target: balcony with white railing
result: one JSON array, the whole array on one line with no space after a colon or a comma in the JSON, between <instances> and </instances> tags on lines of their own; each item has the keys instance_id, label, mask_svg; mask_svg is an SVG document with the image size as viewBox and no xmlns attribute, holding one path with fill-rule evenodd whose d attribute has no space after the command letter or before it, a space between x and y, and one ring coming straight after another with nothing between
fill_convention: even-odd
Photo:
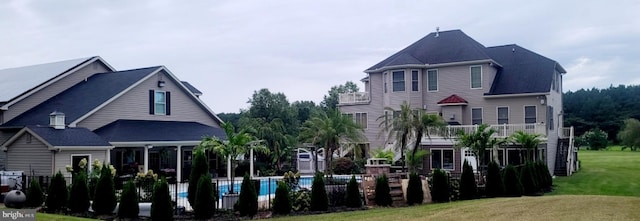
<instances>
[{"instance_id":1,"label":"balcony with white railing","mask_svg":"<svg viewBox=\"0 0 640 221\"><path fill-rule=\"evenodd\" d=\"M489 128L495 129L494 137L505 138L510 136L518 131L522 131L529 134L539 134L543 136L541 137L546 137L546 125L538 123L539 124L511 124L493 125L489 125ZM449 125L444 128L444 131L443 131L434 136L451 137L455 137L461 132L468 134L472 133L478 130L479 125Z\"/></svg>"},{"instance_id":2,"label":"balcony with white railing","mask_svg":"<svg viewBox=\"0 0 640 221\"><path fill-rule=\"evenodd\" d=\"M355 92L351 93L343 93L339 94L339 105L345 105L364 104L368 104L370 101L370 97L368 92Z\"/></svg>"}]
</instances>

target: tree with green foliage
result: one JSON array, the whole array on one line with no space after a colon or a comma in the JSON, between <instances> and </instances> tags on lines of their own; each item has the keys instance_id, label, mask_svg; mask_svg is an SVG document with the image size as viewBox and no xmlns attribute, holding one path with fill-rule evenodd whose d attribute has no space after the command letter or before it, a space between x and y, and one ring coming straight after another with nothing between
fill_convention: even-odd
<instances>
[{"instance_id":1,"label":"tree with green foliage","mask_svg":"<svg viewBox=\"0 0 640 221\"><path fill-rule=\"evenodd\" d=\"M387 132L387 140L395 139L395 144L396 150L400 152L401 155L400 160L402 168L402 171L404 171L406 166L405 158L405 154L409 140L413 133L413 126L414 128L413 119L413 110L409 104L405 100L398 110L389 107L385 107L383 115L377 118L377 121L379 121L379 127L383 129L381 130L379 136Z\"/></svg>"},{"instance_id":2,"label":"tree with green foliage","mask_svg":"<svg viewBox=\"0 0 640 221\"><path fill-rule=\"evenodd\" d=\"M214 215L215 211L215 198L210 176L211 175L207 174L200 177L197 187L197 195L195 201L194 208L193 206L194 215L196 219L205 219L203 220L209 219Z\"/></svg>"},{"instance_id":3,"label":"tree with green foliage","mask_svg":"<svg viewBox=\"0 0 640 221\"><path fill-rule=\"evenodd\" d=\"M623 147L622 146L622 150L629 148L630 150L635 151L640 148L640 121L636 119L630 118L624 121L624 124L618 134L618 138Z\"/></svg>"},{"instance_id":4,"label":"tree with green foliage","mask_svg":"<svg viewBox=\"0 0 640 221\"><path fill-rule=\"evenodd\" d=\"M67 204L68 196L68 191L65 178L59 170L52 179L48 189L45 205L48 212L55 212L64 209Z\"/></svg>"},{"instance_id":5,"label":"tree with green foliage","mask_svg":"<svg viewBox=\"0 0 640 221\"><path fill-rule=\"evenodd\" d=\"M321 101L320 105L323 109L327 110L336 109L339 102L339 95L345 93L354 93L359 91L359 87L353 82L352 81L348 81L344 83L346 84L332 86L328 92L328 95L323 96L323 101Z\"/></svg>"},{"instance_id":6,"label":"tree with green foliage","mask_svg":"<svg viewBox=\"0 0 640 221\"><path fill-rule=\"evenodd\" d=\"M475 177L472 166L465 160L463 164L463 171L461 176L460 185L460 199L462 200L466 200L475 199L477 196L477 186Z\"/></svg>"},{"instance_id":7,"label":"tree with green foliage","mask_svg":"<svg viewBox=\"0 0 640 221\"><path fill-rule=\"evenodd\" d=\"M385 150L381 147L373 150L371 150L371 157L374 158L382 158L386 159L389 164L393 163L394 153L394 151L390 150Z\"/></svg>"},{"instance_id":8,"label":"tree with green foliage","mask_svg":"<svg viewBox=\"0 0 640 221\"><path fill-rule=\"evenodd\" d=\"M253 216L257 214L258 206L258 202L257 193L254 184L250 178L248 174L245 174L242 182L241 187L238 203L239 207L239 212L241 216Z\"/></svg>"},{"instance_id":9,"label":"tree with green foliage","mask_svg":"<svg viewBox=\"0 0 640 221\"><path fill-rule=\"evenodd\" d=\"M534 171L531 163L527 163L521 167L521 170L519 178L520 178L520 182L522 185L523 195L531 196L535 196L538 192L539 191Z\"/></svg>"},{"instance_id":10,"label":"tree with green foliage","mask_svg":"<svg viewBox=\"0 0 640 221\"><path fill-rule=\"evenodd\" d=\"M420 168L421 168L423 164L423 159L430 153L426 150L419 150L415 152L413 152L413 151L407 154L406 157L406 163L411 173L417 173L419 169Z\"/></svg>"},{"instance_id":11,"label":"tree with green foliage","mask_svg":"<svg viewBox=\"0 0 640 221\"><path fill-rule=\"evenodd\" d=\"M44 195L42 189L38 180L36 179L31 179L31 181L28 189L26 194L27 198L25 204L26 207L41 207L44 201Z\"/></svg>"},{"instance_id":12,"label":"tree with green foliage","mask_svg":"<svg viewBox=\"0 0 640 221\"><path fill-rule=\"evenodd\" d=\"M259 123L255 124L253 127L256 131L256 137L264 140L264 144L268 147L270 151L271 161L277 171L282 171L283 161L290 160L291 152L296 143L296 139L291 135L287 133L286 126L282 120L277 118L268 122L262 122L262 120L258 119Z\"/></svg>"},{"instance_id":13,"label":"tree with green foliage","mask_svg":"<svg viewBox=\"0 0 640 221\"><path fill-rule=\"evenodd\" d=\"M504 186L500 171L500 167L499 166L495 161L491 161L488 165L486 182L485 187L485 193L487 197L497 197L502 196L502 195L504 191Z\"/></svg>"},{"instance_id":14,"label":"tree with green foliage","mask_svg":"<svg viewBox=\"0 0 640 221\"><path fill-rule=\"evenodd\" d=\"M133 219L138 218L139 214L139 204L138 195L135 183L131 179L124 184L120 198L120 204L118 205L118 209L117 216L120 218L126 218Z\"/></svg>"},{"instance_id":15,"label":"tree with green foliage","mask_svg":"<svg viewBox=\"0 0 640 221\"><path fill-rule=\"evenodd\" d=\"M343 115L338 109L331 109L326 112L322 112L314 116L309 120L304 123L300 133L301 139L324 148L325 163L326 163L325 167L327 174L332 174L331 170L332 158L334 152L340 147L340 143L346 142L351 143L360 142L364 140L363 130L352 118L347 115Z\"/></svg>"},{"instance_id":16,"label":"tree with green foliage","mask_svg":"<svg viewBox=\"0 0 640 221\"><path fill-rule=\"evenodd\" d=\"M541 136L540 134L530 134L523 131L517 131L513 134L512 134L510 138L517 144L521 145L525 150L526 148L526 158L525 162L531 162L535 161L536 156L538 152L538 146L542 143Z\"/></svg>"},{"instance_id":17,"label":"tree with green foliage","mask_svg":"<svg viewBox=\"0 0 640 221\"><path fill-rule=\"evenodd\" d=\"M292 205L289 192L290 190L288 185L284 182L279 181L278 183L277 181L277 187L275 193L275 197L273 201L273 213L283 215L289 214L290 213L292 209Z\"/></svg>"},{"instance_id":18,"label":"tree with green foliage","mask_svg":"<svg viewBox=\"0 0 640 221\"><path fill-rule=\"evenodd\" d=\"M505 169L504 174L503 181L505 188L505 190L504 195L510 197L518 197L522 196L523 192L523 190L522 185L520 181L518 172L517 172L516 168L511 165L508 165Z\"/></svg>"},{"instance_id":19,"label":"tree with green foliage","mask_svg":"<svg viewBox=\"0 0 640 221\"><path fill-rule=\"evenodd\" d=\"M440 169L437 169L433 171L432 183L431 191L432 201L435 202L449 202L450 200L449 187L449 179L448 174L444 171Z\"/></svg>"},{"instance_id":20,"label":"tree with green foliage","mask_svg":"<svg viewBox=\"0 0 640 221\"><path fill-rule=\"evenodd\" d=\"M188 189L187 196L190 205L195 205L195 199L197 196L197 189L200 178L210 173L209 170L209 165L205 155L205 150L197 148L193 153L192 166L190 172Z\"/></svg>"},{"instance_id":21,"label":"tree with green foliage","mask_svg":"<svg viewBox=\"0 0 640 221\"><path fill-rule=\"evenodd\" d=\"M86 213L90 206L89 192L86 173L83 171L79 171L74 176L69 198L69 202L68 209L73 213Z\"/></svg>"},{"instance_id":22,"label":"tree with green foliage","mask_svg":"<svg viewBox=\"0 0 640 221\"><path fill-rule=\"evenodd\" d=\"M423 202L424 198L424 193L422 187L422 181L420 177L417 173L413 172L412 172L409 177L406 196L407 198L407 204L410 205L416 204L420 204Z\"/></svg>"},{"instance_id":23,"label":"tree with green foliage","mask_svg":"<svg viewBox=\"0 0 640 221\"><path fill-rule=\"evenodd\" d=\"M107 215L112 214L117 204L117 201L115 193L114 180L115 169L113 169L113 166L107 164L103 164L102 169L100 173L100 177L96 186L93 203L91 207L96 215Z\"/></svg>"},{"instance_id":24,"label":"tree with green foliage","mask_svg":"<svg viewBox=\"0 0 640 221\"><path fill-rule=\"evenodd\" d=\"M222 127L226 135L226 140L216 137L205 137L198 146L197 149L209 150L219 155L226 161L230 158L231 164L231 168L235 168L236 162L238 158L243 157L250 152L251 149L259 153L269 153L269 150L262 144L262 140L259 140L248 133L247 129L242 129L236 133L234 126L229 123L223 123ZM230 183L234 183L234 173L235 169L231 169L231 175ZM230 185L229 193L235 193L233 185Z\"/></svg>"},{"instance_id":25,"label":"tree with green foliage","mask_svg":"<svg viewBox=\"0 0 640 221\"><path fill-rule=\"evenodd\" d=\"M353 174L350 180L347 185L347 189L345 197L345 205L350 208L358 208L362 207L362 202L361 195L359 190L359 186L354 175Z\"/></svg>"},{"instance_id":26,"label":"tree with green foliage","mask_svg":"<svg viewBox=\"0 0 640 221\"><path fill-rule=\"evenodd\" d=\"M150 210L150 215L152 220L168 220L166 221L174 220L173 213L173 203L172 203L168 185L166 179L163 177L155 183L154 188L151 207Z\"/></svg>"},{"instance_id":27,"label":"tree with green foliage","mask_svg":"<svg viewBox=\"0 0 640 221\"><path fill-rule=\"evenodd\" d=\"M478 126L476 130L470 133L466 133L462 130L458 131L455 147L460 148L468 148L474 155L476 159L476 168L482 168L486 165L485 158L485 154L487 149L496 149L499 145L503 144L507 141L504 139L497 138L493 136L497 131L493 128L486 124L481 124L483 125ZM480 174L480 177L484 177L484 173L483 170L478 170Z\"/></svg>"},{"instance_id":28,"label":"tree with green foliage","mask_svg":"<svg viewBox=\"0 0 640 221\"><path fill-rule=\"evenodd\" d=\"M583 135L591 150L597 150L606 149L608 145L608 136L605 132L598 128L595 128L590 130L584 134Z\"/></svg>"},{"instance_id":29,"label":"tree with green foliage","mask_svg":"<svg viewBox=\"0 0 640 221\"><path fill-rule=\"evenodd\" d=\"M386 174L382 174L382 175L376 178L375 191L375 196L374 201L376 205L381 206L391 206L393 202L391 197L390 192L389 180Z\"/></svg>"},{"instance_id":30,"label":"tree with green foliage","mask_svg":"<svg viewBox=\"0 0 640 221\"><path fill-rule=\"evenodd\" d=\"M311 190L311 204L310 209L313 211L324 211L328 210L328 203L329 205L327 192L325 187L324 176L321 172L315 174L312 185Z\"/></svg>"},{"instance_id":31,"label":"tree with green foliage","mask_svg":"<svg viewBox=\"0 0 640 221\"><path fill-rule=\"evenodd\" d=\"M550 191L552 187L552 184L553 180L551 175L546 164L542 161L540 160L536 162L535 161L535 165L538 173L541 178L540 177L541 182L540 187L541 188L545 191Z\"/></svg>"},{"instance_id":32,"label":"tree with green foliage","mask_svg":"<svg viewBox=\"0 0 640 221\"><path fill-rule=\"evenodd\" d=\"M413 163L414 165L409 165L411 171L416 172L415 163L422 163L422 158L427 152L421 156L417 155L418 151L421 151L421 147L422 139L425 135L430 141L431 135L439 133L444 129L447 124L438 114L431 114L427 113L425 109L421 109L412 112L412 118L410 123L413 131L414 143L411 153L407 155L412 157L411 162L407 158L407 164Z\"/></svg>"}]
</instances>

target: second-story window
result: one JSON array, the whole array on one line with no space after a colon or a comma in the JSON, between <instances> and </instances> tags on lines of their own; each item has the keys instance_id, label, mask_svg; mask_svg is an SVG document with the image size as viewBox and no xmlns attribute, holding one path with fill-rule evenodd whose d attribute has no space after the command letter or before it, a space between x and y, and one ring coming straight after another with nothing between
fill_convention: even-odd
<instances>
[{"instance_id":1,"label":"second-story window","mask_svg":"<svg viewBox=\"0 0 640 221\"><path fill-rule=\"evenodd\" d=\"M438 89L438 74L437 70L428 70L427 72L428 84L428 91L437 91Z\"/></svg>"},{"instance_id":2,"label":"second-story window","mask_svg":"<svg viewBox=\"0 0 640 221\"><path fill-rule=\"evenodd\" d=\"M355 116L355 120L356 124L360 126L361 128L366 129L367 127L367 113L356 113Z\"/></svg>"},{"instance_id":3,"label":"second-story window","mask_svg":"<svg viewBox=\"0 0 640 221\"><path fill-rule=\"evenodd\" d=\"M156 90L150 90L149 93L149 104L150 108L149 113L153 115L170 115L170 92L166 91Z\"/></svg>"},{"instance_id":4,"label":"second-story window","mask_svg":"<svg viewBox=\"0 0 640 221\"><path fill-rule=\"evenodd\" d=\"M537 115L536 110L536 106L525 106L524 108L525 114L525 118L524 120L526 124L532 124L536 123L537 120L536 115Z\"/></svg>"},{"instance_id":5,"label":"second-story window","mask_svg":"<svg viewBox=\"0 0 640 221\"><path fill-rule=\"evenodd\" d=\"M477 125L482 124L482 108L472 108L471 113L472 125Z\"/></svg>"},{"instance_id":6,"label":"second-story window","mask_svg":"<svg viewBox=\"0 0 640 221\"><path fill-rule=\"evenodd\" d=\"M394 71L392 72L393 88L393 92L398 92L405 91L405 82L404 71Z\"/></svg>"},{"instance_id":7,"label":"second-story window","mask_svg":"<svg viewBox=\"0 0 640 221\"><path fill-rule=\"evenodd\" d=\"M419 72L417 70L413 70L412 73L412 91L419 91Z\"/></svg>"},{"instance_id":8,"label":"second-story window","mask_svg":"<svg viewBox=\"0 0 640 221\"><path fill-rule=\"evenodd\" d=\"M498 124L509 124L509 112L508 107L498 107L497 110L497 118Z\"/></svg>"},{"instance_id":9,"label":"second-story window","mask_svg":"<svg viewBox=\"0 0 640 221\"><path fill-rule=\"evenodd\" d=\"M471 83L471 88L473 89L477 89L482 88L482 70L481 66L472 66L470 67Z\"/></svg>"}]
</instances>

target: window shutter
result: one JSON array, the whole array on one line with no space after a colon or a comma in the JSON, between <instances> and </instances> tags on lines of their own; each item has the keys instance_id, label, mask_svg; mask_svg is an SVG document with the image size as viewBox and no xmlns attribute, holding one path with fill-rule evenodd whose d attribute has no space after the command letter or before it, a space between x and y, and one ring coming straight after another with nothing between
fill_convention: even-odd
<instances>
[{"instance_id":1,"label":"window shutter","mask_svg":"<svg viewBox=\"0 0 640 221\"><path fill-rule=\"evenodd\" d=\"M154 110L154 105L155 107L154 98L154 90L149 90L149 114L153 115L154 113L155 115Z\"/></svg>"},{"instance_id":2,"label":"window shutter","mask_svg":"<svg viewBox=\"0 0 640 221\"><path fill-rule=\"evenodd\" d=\"M168 91L166 92L165 93L166 110L166 115L170 115L171 113L171 102L169 101L171 101L170 97L171 99L170 92Z\"/></svg>"}]
</instances>

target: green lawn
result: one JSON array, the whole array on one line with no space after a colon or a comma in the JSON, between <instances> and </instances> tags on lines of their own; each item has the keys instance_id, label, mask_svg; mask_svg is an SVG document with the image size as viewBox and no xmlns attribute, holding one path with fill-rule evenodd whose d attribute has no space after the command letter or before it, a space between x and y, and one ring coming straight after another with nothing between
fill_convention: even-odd
<instances>
[{"instance_id":1,"label":"green lawn","mask_svg":"<svg viewBox=\"0 0 640 221\"><path fill-rule=\"evenodd\" d=\"M600 195L623 196L631 196L640 197L640 175L637 174L640 172L640 152L627 151L620 151L619 147L614 147L607 151L580 151L578 157L582 164L579 172L570 177L558 177L554 180L555 190L549 195Z\"/></svg>"},{"instance_id":2,"label":"green lawn","mask_svg":"<svg viewBox=\"0 0 640 221\"><path fill-rule=\"evenodd\" d=\"M45 220L50 221L48 220L55 221L93 221L97 219L79 218L81 217L67 216L59 215L43 213L37 213L36 216L36 220L40 221L41 220Z\"/></svg>"}]
</instances>

